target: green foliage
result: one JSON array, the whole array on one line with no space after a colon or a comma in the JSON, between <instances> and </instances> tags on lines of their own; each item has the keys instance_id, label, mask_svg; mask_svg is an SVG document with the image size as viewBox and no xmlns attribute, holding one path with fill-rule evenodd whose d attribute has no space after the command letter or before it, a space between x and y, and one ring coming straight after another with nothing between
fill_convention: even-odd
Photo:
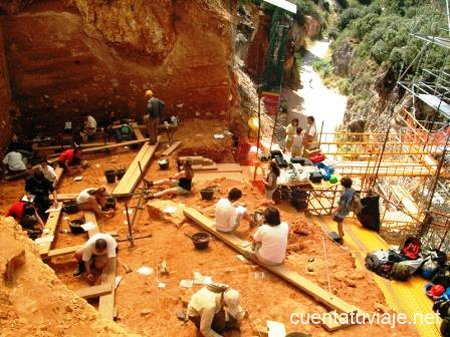
<instances>
[{"instance_id":1,"label":"green foliage","mask_svg":"<svg viewBox=\"0 0 450 337\"><path fill-rule=\"evenodd\" d=\"M322 78L325 78L332 74L333 74L333 66L331 61L327 59L320 59L313 62L313 68L320 74Z\"/></svg>"}]
</instances>

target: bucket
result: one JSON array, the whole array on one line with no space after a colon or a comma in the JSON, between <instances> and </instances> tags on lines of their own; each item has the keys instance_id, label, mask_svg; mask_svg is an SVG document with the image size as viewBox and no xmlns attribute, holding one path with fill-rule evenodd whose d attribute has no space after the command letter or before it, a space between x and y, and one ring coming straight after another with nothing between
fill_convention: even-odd
<instances>
[{"instance_id":1,"label":"bucket","mask_svg":"<svg viewBox=\"0 0 450 337\"><path fill-rule=\"evenodd\" d=\"M167 170L169 167L169 161L166 159L161 159L163 160L159 160L158 163L161 170Z\"/></svg>"},{"instance_id":2,"label":"bucket","mask_svg":"<svg viewBox=\"0 0 450 337\"><path fill-rule=\"evenodd\" d=\"M85 222L86 221L79 219L75 220L71 220L70 223L70 228L72 233L75 234L81 234L85 232L83 228L80 226L83 225Z\"/></svg>"},{"instance_id":3,"label":"bucket","mask_svg":"<svg viewBox=\"0 0 450 337\"><path fill-rule=\"evenodd\" d=\"M116 171L114 170L107 170L104 172L107 182L110 183L114 183L115 181L116 175Z\"/></svg>"},{"instance_id":4,"label":"bucket","mask_svg":"<svg viewBox=\"0 0 450 337\"><path fill-rule=\"evenodd\" d=\"M194 245L195 249L200 250L204 250L208 248L209 242L211 238L211 237L208 233L204 232L199 232L197 233L196 233L190 237Z\"/></svg>"},{"instance_id":5,"label":"bucket","mask_svg":"<svg viewBox=\"0 0 450 337\"><path fill-rule=\"evenodd\" d=\"M213 200L214 190L210 188L205 188L201 190L200 191L202 198L202 200Z\"/></svg>"},{"instance_id":6,"label":"bucket","mask_svg":"<svg viewBox=\"0 0 450 337\"><path fill-rule=\"evenodd\" d=\"M124 175L126 171L125 169L120 169L116 171L116 174L117 180L120 180Z\"/></svg>"}]
</instances>

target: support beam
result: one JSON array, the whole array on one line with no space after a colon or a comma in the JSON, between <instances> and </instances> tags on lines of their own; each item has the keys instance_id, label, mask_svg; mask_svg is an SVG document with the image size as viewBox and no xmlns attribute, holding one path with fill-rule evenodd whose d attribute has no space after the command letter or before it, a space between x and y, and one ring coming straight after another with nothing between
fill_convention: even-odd
<instances>
[{"instance_id":1,"label":"support beam","mask_svg":"<svg viewBox=\"0 0 450 337\"><path fill-rule=\"evenodd\" d=\"M62 248L50 250L47 255L49 258L62 256L72 254L76 252L79 248L84 247L81 245L76 245L78 246L73 246Z\"/></svg>"},{"instance_id":2,"label":"support beam","mask_svg":"<svg viewBox=\"0 0 450 337\"><path fill-rule=\"evenodd\" d=\"M97 297L104 295L110 294L111 293L114 286L114 283L106 283L99 285L85 288L78 290L75 293L80 297L86 299Z\"/></svg>"},{"instance_id":3,"label":"support beam","mask_svg":"<svg viewBox=\"0 0 450 337\"><path fill-rule=\"evenodd\" d=\"M359 308L346 302L335 295L325 290L319 286L298 274L292 271L284 265L276 266L267 266L254 259L253 261L280 277L292 285L311 296L316 300L324 304L328 307L340 313L347 313L366 314L366 312ZM183 211L185 216L191 219L199 225L205 230L217 237L234 249L240 253L248 256L250 249L241 247L243 241L232 234L223 233L216 231L213 221L198 211L192 208L185 207Z\"/></svg>"},{"instance_id":4,"label":"support beam","mask_svg":"<svg viewBox=\"0 0 450 337\"><path fill-rule=\"evenodd\" d=\"M144 143L148 141L150 139L148 138L143 138L145 139L136 140L125 142L117 143L110 145L103 146L84 149L82 151L83 154L96 152L105 150L109 150L109 149L122 147L127 146Z\"/></svg>"},{"instance_id":5,"label":"support beam","mask_svg":"<svg viewBox=\"0 0 450 337\"><path fill-rule=\"evenodd\" d=\"M122 178L119 183L114 190L112 194L115 197L127 197L131 195L142 177L141 168L144 174L148 167L151 159L155 152L158 145L159 145L160 137L159 136L155 145L151 145L147 143L143 146L130 165L127 170L125 174Z\"/></svg>"},{"instance_id":6,"label":"support beam","mask_svg":"<svg viewBox=\"0 0 450 337\"><path fill-rule=\"evenodd\" d=\"M42 258L47 257L54 239L55 234L57 228L59 224L59 220L61 215L62 203L58 203L56 207L60 209L60 211L50 212L40 239L46 240L43 242L39 243L39 252Z\"/></svg>"},{"instance_id":7,"label":"support beam","mask_svg":"<svg viewBox=\"0 0 450 337\"><path fill-rule=\"evenodd\" d=\"M171 146L161 153L162 156L168 156L177 148L181 145L181 141L175 141Z\"/></svg>"},{"instance_id":8,"label":"support beam","mask_svg":"<svg viewBox=\"0 0 450 337\"><path fill-rule=\"evenodd\" d=\"M96 226L88 231L89 238L96 234L100 232L99 228L98 227L96 216L94 212L90 211L84 211L84 218L86 222L91 222L95 224Z\"/></svg>"}]
</instances>

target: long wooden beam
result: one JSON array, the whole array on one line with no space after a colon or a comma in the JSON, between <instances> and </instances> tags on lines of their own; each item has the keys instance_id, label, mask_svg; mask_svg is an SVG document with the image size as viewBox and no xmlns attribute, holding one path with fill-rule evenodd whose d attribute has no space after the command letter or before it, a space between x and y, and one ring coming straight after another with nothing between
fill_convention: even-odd
<instances>
[{"instance_id":1,"label":"long wooden beam","mask_svg":"<svg viewBox=\"0 0 450 337\"><path fill-rule=\"evenodd\" d=\"M172 145L161 153L162 156L169 156L175 149L181 145L181 141L175 141Z\"/></svg>"},{"instance_id":2,"label":"long wooden beam","mask_svg":"<svg viewBox=\"0 0 450 337\"><path fill-rule=\"evenodd\" d=\"M112 292L112 288L114 287L114 283L105 283L103 284L89 287L78 290L75 293L80 297L86 299L97 297L104 295L109 294Z\"/></svg>"},{"instance_id":3,"label":"long wooden beam","mask_svg":"<svg viewBox=\"0 0 450 337\"><path fill-rule=\"evenodd\" d=\"M144 174L149 165L151 159L155 152L158 145L159 145L160 137L158 139L155 145L151 145L147 143L143 146L136 156L117 186L111 194L115 197L126 197L131 195L142 177L141 168Z\"/></svg>"},{"instance_id":4,"label":"long wooden beam","mask_svg":"<svg viewBox=\"0 0 450 337\"><path fill-rule=\"evenodd\" d=\"M79 248L83 247L82 245L78 245L76 246L72 246L56 249L50 250L47 255L49 258L62 256L75 253Z\"/></svg>"},{"instance_id":5,"label":"long wooden beam","mask_svg":"<svg viewBox=\"0 0 450 337\"><path fill-rule=\"evenodd\" d=\"M325 290L324 289L283 265L277 266L267 266L254 259L253 261L280 277L292 285L303 291L311 296L316 300L324 304L328 307L340 313L347 313L366 314L363 310L353 305L346 302L335 295ZM198 211L192 208L185 207L183 211L185 216L191 219L207 231L223 241L238 252L247 256L250 251L249 248L242 248L242 240L231 234L223 233L216 231L213 221Z\"/></svg>"},{"instance_id":6,"label":"long wooden beam","mask_svg":"<svg viewBox=\"0 0 450 337\"><path fill-rule=\"evenodd\" d=\"M55 206L60 209L54 212L50 212L40 239L46 241L38 243L40 256L44 258L48 257L49 252L55 236L56 230L59 224L59 220L61 215L62 203L59 203Z\"/></svg>"},{"instance_id":7,"label":"long wooden beam","mask_svg":"<svg viewBox=\"0 0 450 337\"><path fill-rule=\"evenodd\" d=\"M95 147L86 149L82 149L83 154L96 152L114 148L122 147L132 145L139 144L147 142L150 138L144 138L144 139L129 141L125 142L117 143L110 145Z\"/></svg>"}]
</instances>

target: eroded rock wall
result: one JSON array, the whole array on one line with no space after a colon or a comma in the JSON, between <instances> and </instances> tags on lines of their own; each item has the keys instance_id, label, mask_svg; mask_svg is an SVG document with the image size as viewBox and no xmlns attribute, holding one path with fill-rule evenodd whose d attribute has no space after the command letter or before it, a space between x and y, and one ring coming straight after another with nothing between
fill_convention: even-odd
<instances>
[{"instance_id":1,"label":"eroded rock wall","mask_svg":"<svg viewBox=\"0 0 450 337\"><path fill-rule=\"evenodd\" d=\"M0 157L5 153L11 134L11 126L10 111L12 107L11 93L10 89L7 69L6 67L5 56L3 48L3 33L0 25Z\"/></svg>"},{"instance_id":2,"label":"eroded rock wall","mask_svg":"<svg viewBox=\"0 0 450 337\"><path fill-rule=\"evenodd\" d=\"M144 91L151 88L156 96L164 100L169 113L176 104L176 112L183 118L192 116L229 118L228 112L235 101L235 83L229 67L232 54L230 16L221 1L196 0L188 1L167 0L149 1L124 0L120 1L92 0L72 0L69 7L64 7L51 1L45 1L28 7L17 15L1 18L6 40L5 46L14 98L25 117L24 125L42 126L46 129L62 129L65 120L81 121L80 114L85 111L100 117L106 110L115 109L119 114L140 117L145 111Z\"/></svg>"},{"instance_id":3,"label":"eroded rock wall","mask_svg":"<svg viewBox=\"0 0 450 337\"><path fill-rule=\"evenodd\" d=\"M103 318L91 305L71 291L59 280L52 269L43 263L39 256L36 244L32 242L11 217L6 218L0 215L0 230L2 241L0 248L0 334L5 337L26 336L71 336L75 337L96 336L141 337L140 335L127 332L124 328Z\"/></svg>"}]
</instances>

